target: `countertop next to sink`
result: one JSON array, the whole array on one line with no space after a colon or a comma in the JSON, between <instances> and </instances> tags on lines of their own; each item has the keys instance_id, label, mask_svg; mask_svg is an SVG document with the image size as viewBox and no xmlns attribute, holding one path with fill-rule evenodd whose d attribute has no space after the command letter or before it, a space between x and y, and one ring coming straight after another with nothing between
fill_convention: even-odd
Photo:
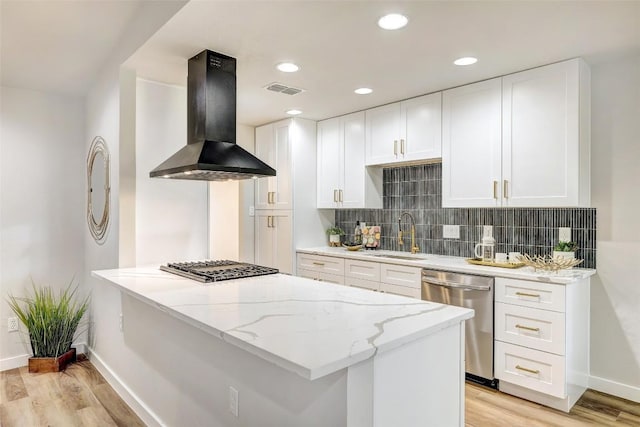
<instances>
[{"instance_id":1,"label":"countertop next to sink","mask_svg":"<svg viewBox=\"0 0 640 427\"><path fill-rule=\"evenodd\" d=\"M423 254L417 254L413 255L407 252L403 252L380 250L370 250L350 251L344 248L336 247L317 247L313 248L296 249L298 253L321 255L369 261L375 261L392 264L412 266L457 272L518 279L560 284L570 284L589 277L595 274L597 270L575 268L566 270L562 270L555 274L536 272L530 267L523 267L515 269L481 266L467 263L463 257ZM415 259L404 259L392 258L394 256L401 256ZM392 257L387 257L383 255L391 255Z\"/></svg>"},{"instance_id":2,"label":"countertop next to sink","mask_svg":"<svg viewBox=\"0 0 640 427\"><path fill-rule=\"evenodd\" d=\"M319 286L312 280L294 276L278 274L224 281L205 285L199 282L164 272L154 267L93 271L93 276L154 307L259 357L310 380L316 379L439 332L473 316L472 310L336 285Z\"/></svg>"}]
</instances>

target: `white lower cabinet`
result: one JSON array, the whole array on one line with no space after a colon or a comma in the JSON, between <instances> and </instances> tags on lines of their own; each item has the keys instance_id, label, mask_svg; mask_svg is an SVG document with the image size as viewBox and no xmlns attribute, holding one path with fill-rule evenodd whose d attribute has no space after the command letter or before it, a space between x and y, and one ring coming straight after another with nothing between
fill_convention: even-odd
<instances>
[{"instance_id":1,"label":"white lower cabinet","mask_svg":"<svg viewBox=\"0 0 640 427\"><path fill-rule=\"evenodd\" d=\"M500 380L499 387L501 391L568 412L586 389L588 380L589 328L589 279L563 285L523 280L495 278L495 343L494 360L495 376Z\"/></svg>"},{"instance_id":2,"label":"white lower cabinet","mask_svg":"<svg viewBox=\"0 0 640 427\"><path fill-rule=\"evenodd\" d=\"M316 280L327 281L364 289L421 299L421 268L417 267L388 264L377 261L368 261L311 254L297 253L298 276L309 278ZM323 280L319 274L330 274L329 280ZM343 279L339 282L338 277Z\"/></svg>"},{"instance_id":3,"label":"white lower cabinet","mask_svg":"<svg viewBox=\"0 0 640 427\"><path fill-rule=\"evenodd\" d=\"M292 237L292 224L291 211L261 210L256 210L255 217L255 263L261 265L279 269L281 273L293 274L293 250L291 245Z\"/></svg>"},{"instance_id":4,"label":"white lower cabinet","mask_svg":"<svg viewBox=\"0 0 640 427\"><path fill-rule=\"evenodd\" d=\"M344 285L345 283L344 277L339 275L324 273L320 271L314 270L310 270L298 268L298 276L307 278L318 281Z\"/></svg>"}]
</instances>

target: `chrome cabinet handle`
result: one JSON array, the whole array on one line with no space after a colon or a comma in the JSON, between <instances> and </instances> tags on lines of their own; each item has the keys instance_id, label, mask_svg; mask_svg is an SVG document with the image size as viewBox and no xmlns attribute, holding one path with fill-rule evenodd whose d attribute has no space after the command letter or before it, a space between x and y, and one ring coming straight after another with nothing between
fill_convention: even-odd
<instances>
[{"instance_id":1,"label":"chrome cabinet handle","mask_svg":"<svg viewBox=\"0 0 640 427\"><path fill-rule=\"evenodd\" d=\"M508 198L508 180L504 180L503 185L503 196L504 198Z\"/></svg>"},{"instance_id":2,"label":"chrome cabinet handle","mask_svg":"<svg viewBox=\"0 0 640 427\"><path fill-rule=\"evenodd\" d=\"M524 296L528 297L539 298L540 296L539 294L535 294L529 293L521 292L517 291L519 292L515 292L515 295L520 296Z\"/></svg>"},{"instance_id":3,"label":"chrome cabinet handle","mask_svg":"<svg viewBox=\"0 0 640 427\"><path fill-rule=\"evenodd\" d=\"M400 151L403 156L405 153L405 141L404 139L400 139Z\"/></svg>"},{"instance_id":4,"label":"chrome cabinet handle","mask_svg":"<svg viewBox=\"0 0 640 427\"><path fill-rule=\"evenodd\" d=\"M394 140L394 155L397 156L398 152L397 153L398 146L397 148L398 142L397 140Z\"/></svg>"},{"instance_id":5,"label":"chrome cabinet handle","mask_svg":"<svg viewBox=\"0 0 640 427\"><path fill-rule=\"evenodd\" d=\"M540 330L540 328L535 327L530 327L518 324L516 324L515 327L516 328L531 331L535 332L539 332Z\"/></svg>"},{"instance_id":6,"label":"chrome cabinet handle","mask_svg":"<svg viewBox=\"0 0 640 427\"><path fill-rule=\"evenodd\" d=\"M534 374L538 374L541 372L538 370L536 370L523 367L519 365L516 365L515 368L519 370L520 370Z\"/></svg>"}]
</instances>

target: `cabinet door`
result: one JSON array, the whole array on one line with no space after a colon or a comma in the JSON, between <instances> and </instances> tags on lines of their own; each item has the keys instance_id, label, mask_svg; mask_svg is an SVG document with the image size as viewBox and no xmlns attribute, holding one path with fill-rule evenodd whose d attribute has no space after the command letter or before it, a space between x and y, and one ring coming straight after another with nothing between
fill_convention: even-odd
<instances>
[{"instance_id":1,"label":"cabinet door","mask_svg":"<svg viewBox=\"0 0 640 427\"><path fill-rule=\"evenodd\" d=\"M491 207L500 206L501 156L501 78L486 81L449 90L443 92L442 165L442 199L443 207Z\"/></svg>"},{"instance_id":2,"label":"cabinet door","mask_svg":"<svg viewBox=\"0 0 640 427\"><path fill-rule=\"evenodd\" d=\"M275 169L277 174L276 177L271 178L274 185L271 190L275 193L272 197L272 208L277 209L292 209L292 194L291 171L292 158L291 147L291 120L285 120L274 124Z\"/></svg>"},{"instance_id":3,"label":"cabinet door","mask_svg":"<svg viewBox=\"0 0 640 427\"><path fill-rule=\"evenodd\" d=\"M371 109L366 111L366 165L376 165L392 163L398 161L399 148L400 120L400 103L395 103Z\"/></svg>"},{"instance_id":4,"label":"cabinet door","mask_svg":"<svg viewBox=\"0 0 640 427\"><path fill-rule=\"evenodd\" d=\"M279 174L275 156L275 145L273 124L255 128L255 153L257 157L275 169ZM259 178L255 180L255 209L267 209L271 208L269 193L275 186L275 181L276 177L270 177L266 178Z\"/></svg>"},{"instance_id":5,"label":"cabinet door","mask_svg":"<svg viewBox=\"0 0 640 427\"><path fill-rule=\"evenodd\" d=\"M291 216L290 212L273 210L257 210L255 217L255 251L254 256L256 264L276 268L282 273L293 274L293 258L292 225Z\"/></svg>"},{"instance_id":6,"label":"cabinet door","mask_svg":"<svg viewBox=\"0 0 640 427\"><path fill-rule=\"evenodd\" d=\"M294 270L293 261L292 219L289 212L276 211L272 216L271 227L273 235L273 250L274 268L278 268L281 273L293 274Z\"/></svg>"},{"instance_id":7,"label":"cabinet door","mask_svg":"<svg viewBox=\"0 0 640 427\"><path fill-rule=\"evenodd\" d=\"M503 77L503 206L578 206L579 202L579 83L580 64L578 59L529 70Z\"/></svg>"},{"instance_id":8,"label":"cabinet door","mask_svg":"<svg viewBox=\"0 0 640 427\"><path fill-rule=\"evenodd\" d=\"M317 135L317 208L334 208L339 206L338 200L339 192L341 188L341 165L344 161L343 156L343 147L341 135L341 118L334 118L327 120L318 122ZM364 152L362 152L360 161L364 162Z\"/></svg>"},{"instance_id":9,"label":"cabinet door","mask_svg":"<svg viewBox=\"0 0 640 427\"><path fill-rule=\"evenodd\" d=\"M442 106L442 92L436 93L415 98L401 102L400 151L400 158L405 161L412 161L441 158L442 126L441 118Z\"/></svg>"},{"instance_id":10,"label":"cabinet door","mask_svg":"<svg viewBox=\"0 0 640 427\"><path fill-rule=\"evenodd\" d=\"M255 243L254 250L254 254L255 264L275 268L277 268L275 261L273 250L274 242L274 234L271 225L271 217L270 212L264 211L257 211L254 218L255 226L254 230L255 234L254 239Z\"/></svg>"},{"instance_id":11,"label":"cabinet door","mask_svg":"<svg viewBox=\"0 0 640 427\"><path fill-rule=\"evenodd\" d=\"M338 187L343 191L339 195L340 203L340 207L347 208L366 208L365 191L366 172L364 159L365 155L365 112L357 112L359 113L350 114L341 118L343 147L343 156L340 173L342 186Z\"/></svg>"}]
</instances>

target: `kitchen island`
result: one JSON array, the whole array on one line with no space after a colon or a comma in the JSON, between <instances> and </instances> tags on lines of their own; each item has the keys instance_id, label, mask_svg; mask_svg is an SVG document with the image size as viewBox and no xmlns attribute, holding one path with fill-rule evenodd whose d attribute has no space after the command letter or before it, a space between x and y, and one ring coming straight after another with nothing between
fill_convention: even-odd
<instances>
[{"instance_id":1,"label":"kitchen island","mask_svg":"<svg viewBox=\"0 0 640 427\"><path fill-rule=\"evenodd\" d=\"M280 274L225 281L206 285L149 267L92 272L99 280L93 290L97 341L92 350L96 365L135 399L134 409L147 413L144 421L157 424L208 425L332 425L361 426L464 425L464 320L473 317L472 310L335 285L319 284L312 280ZM121 294L121 342L133 356L133 367L110 366L101 356L101 350L107 352L97 322L106 323L109 309L94 300L98 294L115 291ZM135 375L136 369L157 373L170 394L184 393L188 398L170 399L159 397L157 387L150 387ZM233 390L237 390L240 411L237 418L233 413ZM151 354L161 350L165 355Z\"/></svg>"}]
</instances>

